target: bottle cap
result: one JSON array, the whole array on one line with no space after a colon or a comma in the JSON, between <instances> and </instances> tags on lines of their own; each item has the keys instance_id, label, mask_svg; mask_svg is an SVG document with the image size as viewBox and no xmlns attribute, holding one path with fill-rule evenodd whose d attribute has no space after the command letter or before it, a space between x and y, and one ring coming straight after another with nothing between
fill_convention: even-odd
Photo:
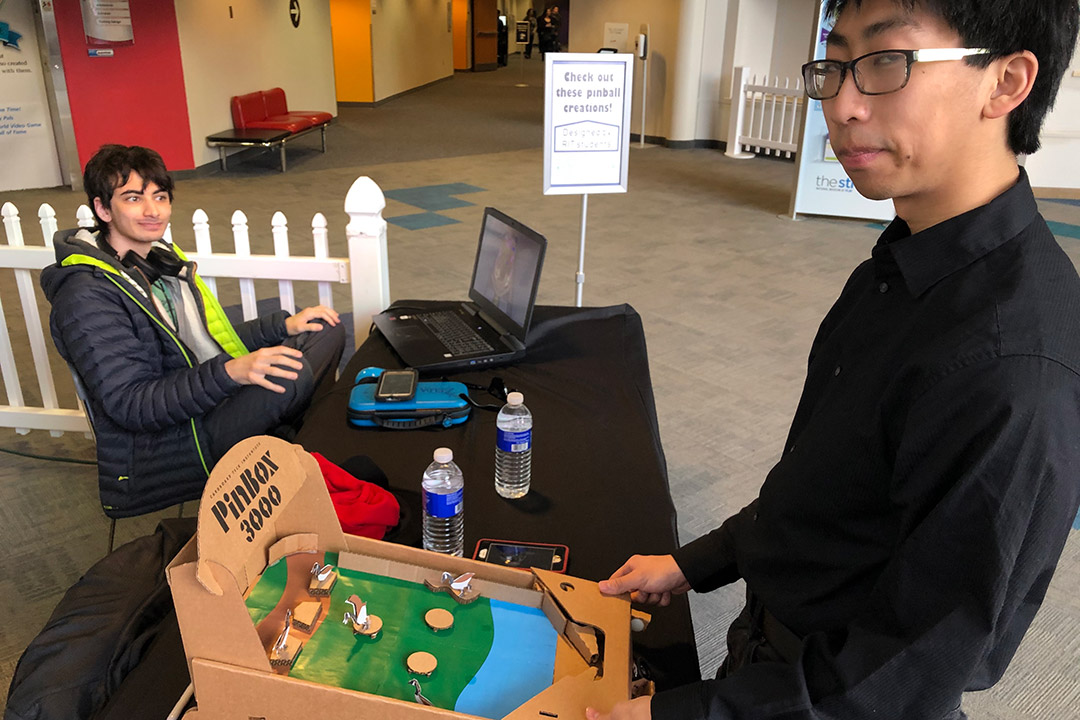
<instances>
[{"instance_id":1,"label":"bottle cap","mask_svg":"<svg viewBox=\"0 0 1080 720\"><path fill-rule=\"evenodd\" d=\"M507 395L507 403L511 406L518 406L523 404L523 393L515 391L511 392Z\"/></svg>"},{"instance_id":2,"label":"bottle cap","mask_svg":"<svg viewBox=\"0 0 1080 720\"><path fill-rule=\"evenodd\" d=\"M437 448L433 454L433 459L435 462L444 464L453 461L453 451L448 448Z\"/></svg>"}]
</instances>

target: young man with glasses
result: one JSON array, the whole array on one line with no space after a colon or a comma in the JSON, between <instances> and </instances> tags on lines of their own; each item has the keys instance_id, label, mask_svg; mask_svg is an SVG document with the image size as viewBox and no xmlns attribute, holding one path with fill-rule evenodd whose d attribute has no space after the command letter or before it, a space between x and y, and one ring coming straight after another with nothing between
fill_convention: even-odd
<instances>
[{"instance_id":1,"label":"young man with glasses","mask_svg":"<svg viewBox=\"0 0 1080 720\"><path fill-rule=\"evenodd\" d=\"M1018 157L1039 149L1039 130L1074 51L1078 24L1077 0L827 0L836 23L827 40L827 58L804 66L807 94L822 103L834 150L858 190L870 199L893 199L897 215L823 321L810 352L807 379L782 457L767 477L757 499L714 531L667 556L634 556L600 587L607 593L631 592L635 601L667 604L672 593L711 590L741 578L747 585L748 605L728 630L728 654L715 679L618 705L609 717L958 720L962 692L987 688L999 681L1042 601L1080 502L1080 278L1041 217Z\"/></svg>"}]
</instances>

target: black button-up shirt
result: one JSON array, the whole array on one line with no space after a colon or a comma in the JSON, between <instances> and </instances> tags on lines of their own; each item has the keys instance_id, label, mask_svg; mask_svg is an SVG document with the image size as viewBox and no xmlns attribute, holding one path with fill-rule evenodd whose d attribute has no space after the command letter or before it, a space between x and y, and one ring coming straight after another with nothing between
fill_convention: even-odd
<instances>
[{"instance_id":1,"label":"black button-up shirt","mask_svg":"<svg viewBox=\"0 0 1080 720\"><path fill-rule=\"evenodd\" d=\"M730 677L657 694L652 705L655 718L892 718L937 720L956 707L964 690L986 689L1000 678L1040 605L1080 502L1080 278L1038 211L1024 170L1016 184L990 203L914 235L899 218L885 230L868 260L858 267L821 325L810 354L807 377L782 458L769 473L757 500L716 530L680 549L674 556L695 590L707 591L742 577L772 615L804 639L798 662L752 664Z\"/></svg>"}]
</instances>

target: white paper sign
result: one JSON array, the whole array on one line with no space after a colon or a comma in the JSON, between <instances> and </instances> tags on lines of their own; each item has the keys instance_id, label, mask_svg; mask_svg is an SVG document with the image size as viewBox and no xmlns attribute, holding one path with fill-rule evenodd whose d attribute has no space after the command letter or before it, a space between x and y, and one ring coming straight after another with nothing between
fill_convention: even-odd
<instances>
[{"instance_id":1,"label":"white paper sign","mask_svg":"<svg viewBox=\"0 0 1080 720\"><path fill-rule=\"evenodd\" d=\"M84 25L84 31L89 44L133 44L133 30L129 4L129 0L81 0L81 7Z\"/></svg>"},{"instance_id":2,"label":"white paper sign","mask_svg":"<svg viewBox=\"0 0 1080 720\"><path fill-rule=\"evenodd\" d=\"M59 186L62 182L48 105L38 45L30 3L9 3L0 6L0 191Z\"/></svg>"},{"instance_id":3,"label":"white paper sign","mask_svg":"<svg viewBox=\"0 0 1080 720\"><path fill-rule=\"evenodd\" d=\"M860 194L837 160L830 144L828 130L820 101L807 99L806 119L797 162L798 166L792 214L808 214L892 221L895 216L892 200L878 201L870 200ZM816 31L815 59L824 59L826 50L826 37L831 28L826 22L822 8Z\"/></svg>"},{"instance_id":4,"label":"white paper sign","mask_svg":"<svg viewBox=\"0 0 1080 720\"><path fill-rule=\"evenodd\" d=\"M633 79L633 56L629 54L550 53L546 55L544 170L544 194L585 194L627 192L629 132Z\"/></svg>"},{"instance_id":5,"label":"white paper sign","mask_svg":"<svg viewBox=\"0 0 1080 720\"><path fill-rule=\"evenodd\" d=\"M603 47L616 49L620 53L629 51L631 47L628 47L629 27L628 23L605 23Z\"/></svg>"}]
</instances>

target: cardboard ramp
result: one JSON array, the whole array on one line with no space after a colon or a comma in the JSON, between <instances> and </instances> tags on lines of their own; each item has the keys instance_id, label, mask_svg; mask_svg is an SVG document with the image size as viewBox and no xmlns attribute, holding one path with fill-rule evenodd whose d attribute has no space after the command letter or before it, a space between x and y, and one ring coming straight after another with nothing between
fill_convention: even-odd
<instances>
[{"instance_id":1,"label":"cardboard ramp","mask_svg":"<svg viewBox=\"0 0 1080 720\"><path fill-rule=\"evenodd\" d=\"M340 567L405 581L438 583L444 573L475 573L471 586L483 596L540 609L558 635L552 684L504 716L504 720L583 718L586 705L605 711L631 696L631 611L628 597L603 597L594 582L540 570L526 572L343 534L316 461L300 447L266 435L240 442L218 463L206 486L199 512L197 533L167 568L198 707L184 716L189 720L213 720L240 717L280 720L308 717L324 719L361 717L407 720L474 717L445 709L293 678L272 669L265 636L261 639L244 600L269 564L305 552L305 560L322 558L321 553L338 553ZM338 607L323 613L322 625L342 622Z\"/></svg>"}]
</instances>

